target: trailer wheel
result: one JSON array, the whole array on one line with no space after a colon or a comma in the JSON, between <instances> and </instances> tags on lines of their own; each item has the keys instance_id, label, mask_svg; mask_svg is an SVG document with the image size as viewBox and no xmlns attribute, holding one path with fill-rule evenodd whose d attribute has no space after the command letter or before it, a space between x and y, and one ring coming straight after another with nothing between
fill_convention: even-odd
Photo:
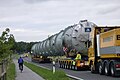
<instances>
[{"instance_id":1,"label":"trailer wheel","mask_svg":"<svg viewBox=\"0 0 120 80\"><path fill-rule=\"evenodd\" d=\"M65 64L65 69L67 69L67 64Z\"/></svg>"},{"instance_id":2,"label":"trailer wheel","mask_svg":"<svg viewBox=\"0 0 120 80\"><path fill-rule=\"evenodd\" d=\"M32 58L31 60L33 62L34 62Z\"/></svg>"},{"instance_id":3,"label":"trailer wheel","mask_svg":"<svg viewBox=\"0 0 120 80\"><path fill-rule=\"evenodd\" d=\"M75 70L75 65L74 66L73 64L72 69Z\"/></svg>"},{"instance_id":4,"label":"trailer wheel","mask_svg":"<svg viewBox=\"0 0 120 80\"><path fill-rule=\"evenodd\" d=\"M59 63L59 67L61 68L61 63Z\"/></svg>"},{"instance_id":5,"label":"trailer wheel","mask_svg":"<svg viewBox=\"0 0 120 80\"><path fill-rule=\"evenodd\" d=\"M80 67L76 66L75 65L75 70L78 71L80 70Z\"/></svg>"},{"instance_id":6,"label":"trailer wheel","mask_svg":"<svg viewBox=\"0 0 120 80\"><path fill-rule=\"evenodd\" d=\"M63 68L63 62L61 65L61 68Z\"/></svg>"},{"instance_id":7,"label":"trailer wheel","mask_svg":"<svg viewBox=\"0 0 120 80\"><path fill-rule=\"evenodd\" d=\"M65 62L63 65L63 68L65 68Z\"/></svg>"},{"instance_id":8,"label":"trailer wheel","mask_svg":"<svg viewBox=\"0 0 120 80\"><path fill-rule=\"evenodd\" d=\"M68 66L68 69L70 69L70 63Z\"/></svg>"},{"instance_id":9,"label":"trailer wheel","mask_svg":"<svg viewBox=\"0 0 120 80\"><path fill-rule=\"evenodd\" d=\"M77 66L75 66L75 70L77 71Z\"/></svg>"},{"instance_id":10,"label":"trailer wheel","mask_svg":"<svg viewBox=\"0 0 120 80\"><path fill-rule=\"evenodd\" d=\"M71 69L71 65L70 63L69 69Z\"/></svg>"},{"instance_id":11,"label":"trailer wheel","mask_svg":"<svg viewBox=\"0 0 120 80\"><path fill-rule=\"evenodd\" d=\"M74 70L74 65L72 65L72 70Z\"/></svg>"},{"instance_id":12,"label":"trailer wheel","mask_svg":"<svg viewBox=\"0 0 120 80\"><path fill-rule=\"evenodd\" d=\"M64 66L65 70L66 68L66 63Z\"/></svg>"},{"instance_id":13,"label":"trailer wheel","mask_svg":"<svg viewBox=\"0 0 120 80\"><path fill-rule=\"evenodd\" d=\"M72 69L72 65L70 63L70 69Z\"/></svg>"}]
</instances>

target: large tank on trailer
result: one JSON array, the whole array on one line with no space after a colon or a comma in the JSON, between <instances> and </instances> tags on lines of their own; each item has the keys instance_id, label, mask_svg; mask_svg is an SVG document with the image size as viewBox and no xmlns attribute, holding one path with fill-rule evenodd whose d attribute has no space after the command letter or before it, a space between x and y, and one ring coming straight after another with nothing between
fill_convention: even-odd
<instances>
[{"instance_id":1,"label":"large tank on trailer","mask_svg":"<svg viewBox=\"0 0 120 80\"><path fill-rule=\"evenodd\" d=\"M52 59L48 58L49 54L47 52L45 48L46 48L45 45L46 44L46 40L43 41L45 42L40 42L32 46L34 47L31 48L31 52L32 56L31 54L31 60L35 62L51 62L51 60ZM43 46L43 47L42 48L42 46Z\"/></svg>"},{"instance_id":2,"label":"large tank on trailer","mask_svg":"<svg viewBox=\"0 0 120 80\"><path fill-rule=\"evenodd\" d=\"M90 42L89 35L93 27L97 27L96 26L94 23L90 22L87 21L87 20L83 20L78 23L80 24L76 24L68 27L64 30L63 30L56 34L51 36L45 40L40 43L39 46L37 43L36 45L40 47L36 47L35 45L35 53L37 53L38 55L38 53L44 56L60 56L64 55L63 49L65 46L68 50L68 52L69 52L74 49L77 51L78 51L86 55L87 55L88 47Z\"/></svg>"},{"instance_id":3,"label":"large tank on trailer","mask_svg":"<svg viewBox=\"0 0 120 80\"><path fill-rule=\"evenodd\" d=\"M56 36L55 41L55 48L58 56L60 56L64 55L63 48L63 36L64 30L60 31Z\"/></svg>"}]
</instances>

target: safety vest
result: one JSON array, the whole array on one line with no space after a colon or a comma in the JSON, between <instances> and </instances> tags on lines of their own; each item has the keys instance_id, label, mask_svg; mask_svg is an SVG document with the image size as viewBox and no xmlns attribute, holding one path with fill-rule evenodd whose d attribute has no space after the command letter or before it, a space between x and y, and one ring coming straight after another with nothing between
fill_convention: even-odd
<instances>
[{"instance_id":1,"label":"safety vest","mask_svg":"<svg viewBox=\"0 0 120 80\"><path fill-rule=\"evenodd\" d=\"M76 58L74 59L81 59L81 54L77 54Z\"/></svg>"}]
</instances>

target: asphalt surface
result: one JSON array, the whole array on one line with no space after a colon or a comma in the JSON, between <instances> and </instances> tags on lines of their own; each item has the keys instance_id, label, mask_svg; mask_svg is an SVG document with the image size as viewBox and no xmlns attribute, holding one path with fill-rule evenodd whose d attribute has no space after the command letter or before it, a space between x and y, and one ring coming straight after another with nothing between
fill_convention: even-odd
<instances>
[{"instance_id":1,"label":"asphalt surface","mask_svg":"<svg viewBox=\"0 0 120 80\"><path fill-rule=\"evenodd\" d=\"M90 71L74 71L74 70L62 69L62 68L59 68L58 64L56 64L56 70L63 70L66 74L79 78L79 80L120 80L120 77L111 77L111 76L105 76L106 75L92 74ZM35 64L39 66L41 66L47 68L47 69L52 69L52 63L34 63ZM25 58L25 60L26 60L28 61L31 62L31 59L30 58ZM32 62L33 63L33 62Z\"/></svg>"}]
</instances>

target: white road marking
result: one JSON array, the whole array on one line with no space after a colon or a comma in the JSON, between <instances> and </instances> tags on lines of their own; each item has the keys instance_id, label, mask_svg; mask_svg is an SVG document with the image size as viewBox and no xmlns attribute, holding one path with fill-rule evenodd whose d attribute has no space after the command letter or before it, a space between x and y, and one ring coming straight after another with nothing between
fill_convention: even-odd
<instances>
[{"instance_id":1,"label":"white road marking","mask_svg":"<svg viewBox=\"0 0 120 80\"><path fill-rule=\"evenodd\" d=\"M68 77L79 80L85 80L81 78L80 78L67 74L66 74Z\"/></svg>"}]
</instances>

